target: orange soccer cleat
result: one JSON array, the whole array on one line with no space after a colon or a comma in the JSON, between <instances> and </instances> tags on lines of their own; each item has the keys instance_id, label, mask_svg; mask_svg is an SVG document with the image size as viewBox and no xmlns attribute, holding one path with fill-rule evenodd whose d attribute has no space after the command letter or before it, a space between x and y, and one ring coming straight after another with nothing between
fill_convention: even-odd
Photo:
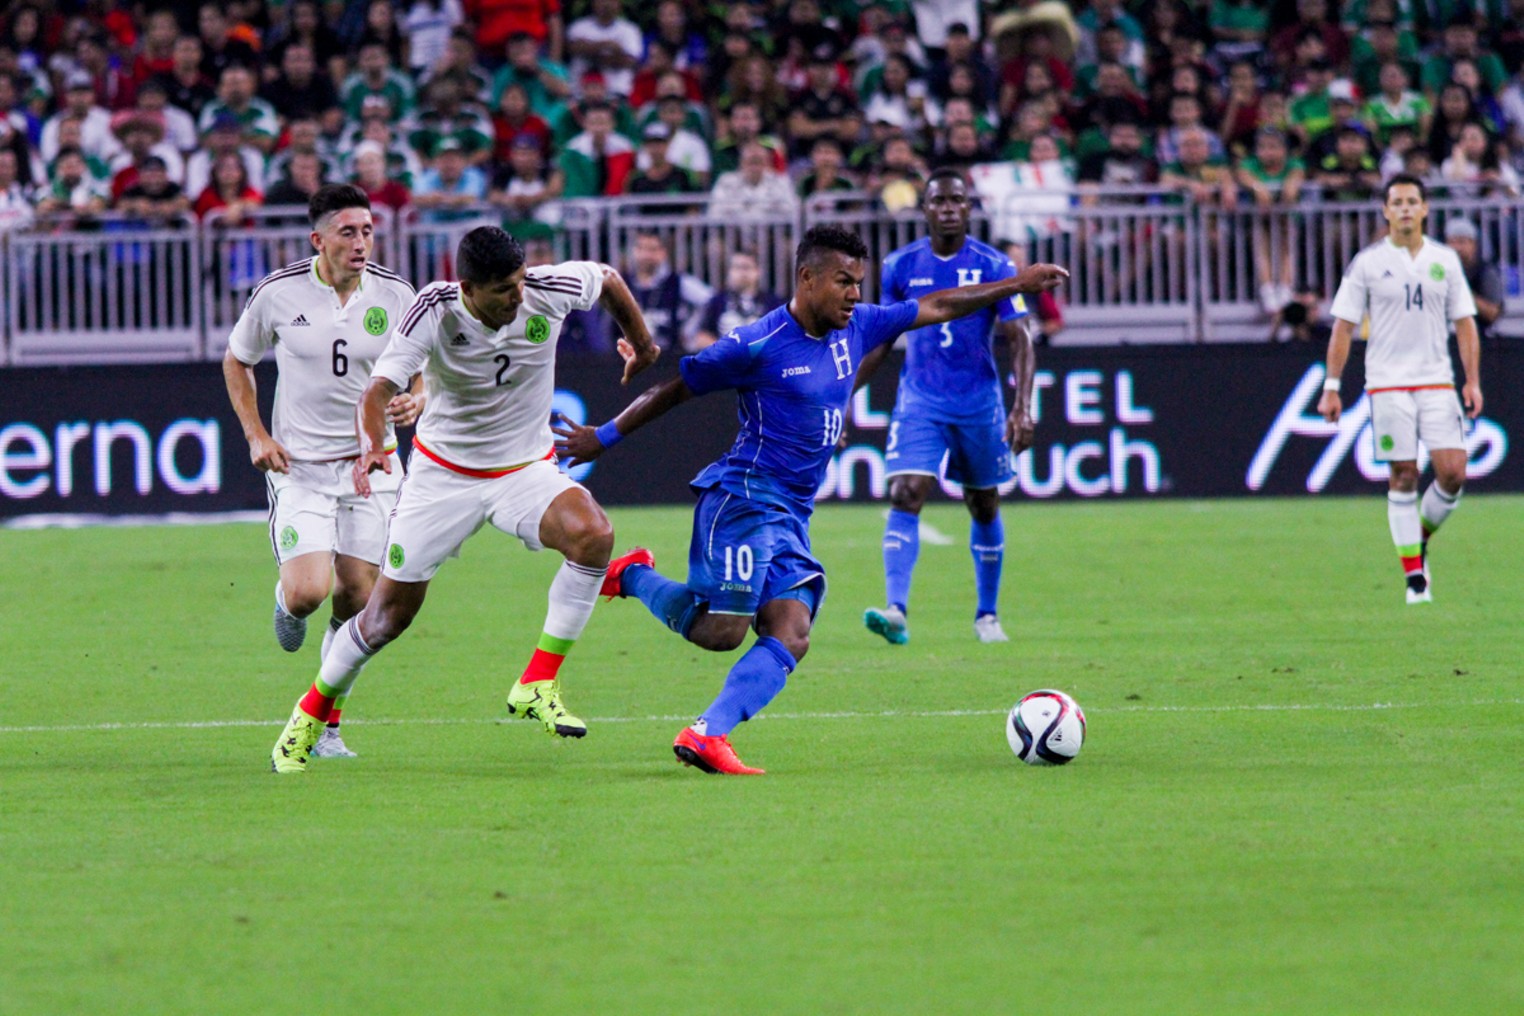
<instances>
[{"instance_id":1,"label":"orange soccer cleat","mask_svg":"<svg viewBox=\"0 0 1524 1016\"><path fill-rule=\"evenodd\" d=\"M611 561L608 566L606 575L599 594L609 600L624 596L621 587L621 577L624 571L632 565L638 564L654 568L654 555L648 549L636 547L624 555Z\"/></svg>"},{"instance_id":2,"label":"orange soccer cleat","mask_svg":"<svg viewBox=\"0 0 1524 1016\"><path fill-rule=\"evenodd\" d=\"M674 740L673 749L679 761L710 774L749 775L765 774L765 770L746 766L737 756L726 735L705 736L698 734L691 726L681 731Z\"/></svg>"}]
</instances>

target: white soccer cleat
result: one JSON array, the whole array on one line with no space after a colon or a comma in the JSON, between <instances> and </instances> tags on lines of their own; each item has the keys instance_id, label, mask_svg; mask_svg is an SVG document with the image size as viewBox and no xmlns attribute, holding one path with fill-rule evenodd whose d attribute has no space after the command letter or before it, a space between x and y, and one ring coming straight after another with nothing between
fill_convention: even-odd
<instances>
[{"instance_id":1,"label":"white soccer cleat","mask_svg":"<svg viewBox=\"0 0 1524 1016\"><path fill-rule=\"evenodd\" d=\"M276 639L281 648L288 652L297 652L304 642L307 626L306 618L298 618L289 613L285 607L281 585L278 581L275 590L275 607L273 621Z\"/></svg>"},{"instance_id":2,"label":"white soccer cleat","mask_svg":"<svg viewBox=\"0 0 1524 1016\"><path fill-rule=\"evenodd\" d=\"M1421 592L1410 587L1406 589L1406 603L1410 605L1428 603L1432 602L1432 593L1430 589L1426 587Z\"/></svg>"},{"instance_id":3,"label":"white soccer cleat","mask_svg":"<svg viewBox=\"0 0 1524 1016\"><path fill-rule=\"evenodd\" d=\"M987 614L978 617L974 623L974 630L979 642L987 644L1009 642L1009 638L1004 632L996 615Z\"/></svg>"},{"instance_id":4,"label":"white soccer cleat","mask_svg":"<svg viewBox=\"0 0 1524 1016\"><path fill-rule=\"evenodd\" d=\"M312 757L327 758L351 758L358 757L355 752L347 748L337 727L326 727L309 753Z\"/></svg>"}]
</instances>

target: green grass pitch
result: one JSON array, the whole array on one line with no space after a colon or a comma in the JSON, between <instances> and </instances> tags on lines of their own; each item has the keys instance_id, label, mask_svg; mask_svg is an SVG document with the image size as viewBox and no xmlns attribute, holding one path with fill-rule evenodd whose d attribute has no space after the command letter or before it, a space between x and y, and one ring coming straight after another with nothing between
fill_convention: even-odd
<instances>
[{"instance_id":1,"label":"green grass pitch","mask_svg":"<svg viewBox=\"0 0 1524 1016\"><path fill-rule=\"evenodd\" d=\"M861 630L861 610L880 601L880 508L830 506L818 512L813 536L832 583L810 655L766 717L737 732L741 757L770 771L757 780L708 777L674 763L670 739L711 698L730 659L684 645L631 600L600 606L563 672L569 701L592 725L584 742L559 744L530 725L503 721L501 701L537 637L554 558L484 531L442 570L416 627L370 666L345 715L354 761L318 760L303 778L272 777L267 754L290 707L315 674L318 628L298 655L280 653L269 630L274 567L258 525L0 532L0 1014L353 1013L1513 1013L1524 1011L1524 781L1521 777L1524 498L1469 496L1434 545L1435 604L1406 608L1379 492L1363 499L1006 506L1005 647L974 642L966 513L939 503L924 518L951 542L922 545L908 647L891 648ZM1064 688L1087 709L1090 739L1072 766L1022 767L1004 742L1004 712L1024 691ZM620 548L644 542L670 574L685 568L687 511L614 510Z\"/></svg>"}]
</instances>

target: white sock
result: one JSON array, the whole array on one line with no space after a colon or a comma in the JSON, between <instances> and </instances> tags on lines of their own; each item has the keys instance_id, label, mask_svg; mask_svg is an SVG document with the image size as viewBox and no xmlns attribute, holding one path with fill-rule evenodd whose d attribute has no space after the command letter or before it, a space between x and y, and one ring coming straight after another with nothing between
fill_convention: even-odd
<instances>
[{"instance_id":1,"label":"white sock","mask_svg":"<svg viewBox=\"0 0 1524 1016\"><path fill-rule=\"evenodd\" d=\"M1450 493L1444 490L1437 480L1432 482L1422 497L1419 512L1426 534L1425 538L1439 529L1457 505L1461 492Z\"/></svg>"},{"instance_id":2,"label":"white sock","mask_svg":"<svg viewBox=\"0 0 1524 1016\"><path fill-rule=\"evenodd\" d=\"M325 659L335 634L342 628L344 622L339 621L336 617L331 617L324 633L320 648L320 663Z\"/></svg>"},{"instance_id":3,"label":"white sock","mask_svg":"<svg viewBox=\"0 0 1524 1016\"><path fill-rule=\"evenodd\" d=\"M543 633L554 638L575 641L581 634L592 613L606 573L606 568L597 568L564 561L550 585L548 597L549 605Z\"/></svg>"},{"instance_id":4,"label":"white sock","mask_svg":"<svg viewBox=\"0 0 1524 1016\"><path fill-rule=\"evenodd\" d=\"M319 678L322 688L338 696L347 696L364 667L374 653L359 635L357 617L345 623L341 631L332 639L320 669Z\"/></svg>"},{"instance_id":5,"label":"white sock","mask_svg":"<svg viewBox=\"0 0 1524 1016\"><path fill-rule=\"evenodd\" d=\"M1391 535L1399 555L1404 561L1405 572L1416 569L1416 561L1421 553L1422 529L1417 508L1417 492L1403 492L1388 490L1388 516Z\"/></svg>"}]
</instances>

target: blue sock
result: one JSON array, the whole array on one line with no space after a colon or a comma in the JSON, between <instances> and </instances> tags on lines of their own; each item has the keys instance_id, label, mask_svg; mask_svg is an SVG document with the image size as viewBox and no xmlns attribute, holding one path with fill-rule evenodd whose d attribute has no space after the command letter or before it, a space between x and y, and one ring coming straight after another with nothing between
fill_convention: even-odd
<instances>
[{"instance_id":1,"label":"blue sock","mask_svg":"<svg viewBox=\"0 0 1524 1016\"><path fill-rule=\"evenodd\" d=\"M637 598L667 627L685 638L705 601L683 585L665 577L649 566L639 564L627 567L621 575L621 587L625 595Z\"/></svg>"},{"instance_id":2,"label":"blue sock","mask_svg":"<svg viewBox=\"0 0 1524 1016\"><path fill-rule=\"evenodd\" d=\"M718 696L700 717L701 728L706 736L726 735L738 725L756 715L780 693L797 662L780 641L771 637L761 637L732 667Z\"/></svg>"},{"instance_id":3,"label":"blue sock","mask_svg":"<svg viewBox=\"0 0 1524 1016\"><path fill-rule=\"evenodd\" d=\"M976 520L972 523L970 535L970 547L974 562L978 605L977 615L996 614L1003 559L1004 542L1003 523L998 515L991 523L981 523Z\"/></svg>"},{"instance_id":4,"label":"blue sock","mask_svg":"<svg viewBox=\"0 0 1524 1016\"><path fill-rule=\"evenodd\" d=\"M903 611L907 610L911 580L919 549L919 516L892 508L889 514L884 533L882 546L887 598L887 604Z\"/></svg>"}]
</instances>

